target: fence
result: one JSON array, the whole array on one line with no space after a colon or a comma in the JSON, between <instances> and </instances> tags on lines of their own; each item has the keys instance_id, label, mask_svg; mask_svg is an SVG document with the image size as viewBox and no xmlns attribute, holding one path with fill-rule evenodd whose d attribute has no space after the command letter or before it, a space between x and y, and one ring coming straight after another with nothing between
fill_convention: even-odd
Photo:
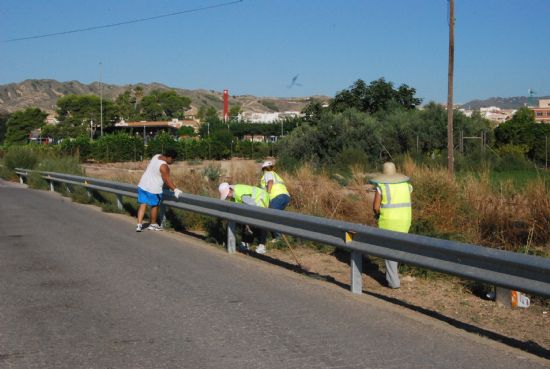
<instances>
[{"instance_id":1,"label":"fence","mask_svg":"<svg viewBox=\"0 0 550 369\"><path fill-rule=\"evenodd\" d=\"M234 254L236 241L235 232L236 224L246 224L267 230L276 231L313 241L334 246L351 252L351 292L362 294L362 265L363 253L404 263L418 266L468 279L487 283L504 288L528 292L541 296L550 297L550 259L488 248L474 245L410 234L398 233L358 224L332 220L285 211L248 206L201 196L185 194L176 200L171 193L166 192L163 205L227 220L227 251ZM136 185L60 173L35 171L50 183L50 190L54 191L54 182L117 194L118 206L122 209L122 196L137 198ZM22 183L31 171L23 169L15 169Z\"/></svg>"}]
</instances>

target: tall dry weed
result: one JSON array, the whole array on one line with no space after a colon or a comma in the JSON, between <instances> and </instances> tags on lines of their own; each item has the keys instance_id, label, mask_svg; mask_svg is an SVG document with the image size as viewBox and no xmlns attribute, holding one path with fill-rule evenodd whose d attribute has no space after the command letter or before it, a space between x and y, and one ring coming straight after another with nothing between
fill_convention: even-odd
<instances>
[{"instance_id":1,"label":"tall dry weed","mask_svg":"<svg viewBox=\"0 0 550 369\"><path fill-rule=\"evenodd\" d=\"M285 182L292 197L292 206L297 212L334 219L344 220L353 222L364 223L368 220L372 220L371 210L372 204L368 204L366 193L343 188L334 181L330 179L326 173L317 171L309 165L304 165L296 171L294 175L286 174Z\"/></svg>"},{"instance_id":2,"label":"tall dry weed","mask_svg":"<svg viewBox=\"0 0 550 369\"><path fill-rule=\"evenodd\" d=\"M413 187L412 199L413 205L413 222L417 220L423 220L428 227L437 231L437 233L452 234L456 234L463 221L461 214L461 190L458 185L448 174L445 170L429 168L425 166L415 166L407 165L405 172L410 176ZM412 172L407 173L407 169Z\"/></svg>"},{"instance_id":3,"label":"tall dry weed","mask_svg":"<svg viewBox=\"0 0 550 369\"><path fill-rule=\"evenodd\" d=\"M399 170L410 177L414 190L412 194L413 208L413 226L411 231L420 234L453 239L503 249L541 253L550 256L550 193L544 181L539 179L517 191L511 181L503 181L496 187L491 181L489 170L484 170L474 175L457 180L450 177L445 169L436 169L416 164L411 158L405 157ZM368 176L361 167L352 168L352 176L346 186L342 186L326 174L306 164L293 173L277 171L285 180L292 199L288 210L306 214L370 225L375 225L372 215L373 187L367 182ZM210 163L205 161L200 165L181 165L173 170L173 178L177 186L186 192L204 196L217 197L218 183L205 178L202 169ZM260 165L253 161L231 160L221 162L221 176L218 182L240 183L258 186L261 178ZM121 170L114 173L108 171L103 178L137 184L141 175L139 171L125 172Z\"/></svg>"}]
</instances>

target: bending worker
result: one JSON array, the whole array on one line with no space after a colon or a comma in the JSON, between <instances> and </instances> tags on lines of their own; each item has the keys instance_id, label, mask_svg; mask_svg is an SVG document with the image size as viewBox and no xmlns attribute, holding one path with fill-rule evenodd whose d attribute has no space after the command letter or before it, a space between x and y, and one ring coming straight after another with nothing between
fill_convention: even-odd
<instances>
[{"instance_id":1,"label":"bending worker","mask_svg":"<svg viewBox=\"0 0 550 369\"><path fill-rule=\"evenodd\" d=\"M270 161L265 161L262 165L262 171L261 188L266 190L269 195L269 208L280 210L284 210L290 201L290 196L282 178L274 171L274 164ZM280 233L276 232L272 232L276 240L280 237Z\"/></svg>"},{"instance_id":2,"label":"bending worker","mask_svg":"<svg viewBox=\"0 0 550 369\"><path fill-rule=\"evenodd\" d=\"M409 177L402 174L397 173L394 163L386 162L383 166L383 174L376 177L371 180L376 186L376 191L373 206L373 212L378 221L378 228L399 232L408 233L411 225L412 216L411 197L412 187L409 183ZM398 263L390 260L385 260L386 272L386 279L390 288L400 288L400 281L398 271Z\"/></svg>"},{"instance_id":3,"label":"bending worker","mask_svg":"<svg viewBox=\"0 0 550 369\"><path fill-rule=\"evenodd\" d=\"M267 192L260 188L243 184L230 185L226 182L219 184L220 200L230 200L238 203L267 208L269 205L269 196ZM255 251L256 253L263 254L266 252L265 244L266 238L266 231L262 229L253 229L251 233L257 233L259 244ZM248 242L244 241L243 242L241 247L248 250ZM244 226L243 239L245 239L244 235L248 226Z\"/></svg>"},{"instance_id":4,"label":"bending worker","mask_svg":"<svg viewBox=\"0 0 550 369\"><path fill-rule=\"evenodd\" d=\"M182 195L182 191L177 189L170 177L170 170L169 165L173 163L177 157L177 151L172 149L167 149L163 155L159 154L154 155L141 178L137 188L138 192L138 200L139 208L138 208L136 232L141 232L143 228L142 223L146 210L147 206L151 207L150 221L149 230L159 231L163 229L157 223L158 210L163 194L163 185L165 185L174 191L174 196L177 198Z\"/></svg>"}]
</instances>

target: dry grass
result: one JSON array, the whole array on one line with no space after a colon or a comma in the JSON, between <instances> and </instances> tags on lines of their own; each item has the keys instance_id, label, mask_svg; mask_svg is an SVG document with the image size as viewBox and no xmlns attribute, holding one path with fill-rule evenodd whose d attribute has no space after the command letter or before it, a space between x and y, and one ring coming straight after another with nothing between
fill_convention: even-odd
<instances>
[{"instance_id":1,"label":"dry grass","mask_svg":"<svg viewBox=\"0 0 550 369\"><path fill-rule=\"evenodd\" d=\"M415 233L451 239L503 249L546 255L550 255L550 193L543 180L535 180L518 192L510 182L502 182L497 190L491 185L488 171L459 180L451 179L445 170L416 165L412 159L406 158L399 170L410 177L414 188L412 196L413 204L413 229ZM322 217L371 225L375 224L372 214L373 193L368 190L373 188L367 182L368 174L362 172L361 168L353 168L353 174L347 186L343 187L324 172L320 172L305 164L294 173L278 172L285 180L293 201L288 210ZM240 183L258 185L262 175L259 163L234 159L215 163L220 166L220 178L216 181L209 180L204 174L203 168L213 163L206 161L197 166L179 162L172 170L174 181L183 191L204 196L217 197L218 182ZM124 182L137 183L141 174L140 168L144 164L134 164L129 171L118 170L105 173L102 177Z\"/></svg>"}]
</instances>

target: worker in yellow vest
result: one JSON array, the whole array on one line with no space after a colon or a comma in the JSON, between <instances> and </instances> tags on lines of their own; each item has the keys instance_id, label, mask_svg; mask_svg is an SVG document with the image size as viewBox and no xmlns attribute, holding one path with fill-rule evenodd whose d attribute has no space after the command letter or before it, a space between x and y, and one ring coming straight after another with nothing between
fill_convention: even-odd
<instances>
[{"instance_id":1,"label":"worker in yellow vest","mask_svg":"<svg viewBox=\"0 0 550 369\"><path fill-rule=\"evenodd\" d=\"M274 163L270 161L265 161L262 165L262 176L260 186L268 192L269 196L269 208L280 210L284 210L290 201L290 196L283 179L274 171ZM280 236L279 232L273 232L274 237L273 241L277 241Z\"/></svg>"},{"instance_id":2,"label":"worker in yellow vest","mask_svg":"<svg viewBox=\"0 0 550 369\"><path fill-rule=\"evenodd\" d=\"M383 173L370 181L376 185L376 191L373 205L373 209L375 216L378 220L378 228L399 232L408 233L411 225L412 215L411 197L412 187L409 183L409 177L396 172L395 164L387 161L383 166ZM398 269L398 263L390 260L385 260L386 270L386 279L390 288L400 288L400 283Z\"/></svg>"},{"instance_id":3,"label":"worker in yellow vest","mask_svg":"<svg viewBox=\"0 0 550 369\"><path fill-rule=\"evenodd\" d=\"M269 196L267 192L260 188L243 184L237 184L231 185L226 182L219 184L220 199L233 201L237 203L268 208L269 204ZM258 234L259 244L254 251L259 254L265 254L266 250L265 246L266 236L266 231L262 229L257 229L253 228L250 232L245 232L248 227L247 224L243 229L241 249L245 250L249 250L249 243L247 239L248 234L246 233L252 233L252 242L253 240L253 234Z\"/></svg>"}]
</instances>

